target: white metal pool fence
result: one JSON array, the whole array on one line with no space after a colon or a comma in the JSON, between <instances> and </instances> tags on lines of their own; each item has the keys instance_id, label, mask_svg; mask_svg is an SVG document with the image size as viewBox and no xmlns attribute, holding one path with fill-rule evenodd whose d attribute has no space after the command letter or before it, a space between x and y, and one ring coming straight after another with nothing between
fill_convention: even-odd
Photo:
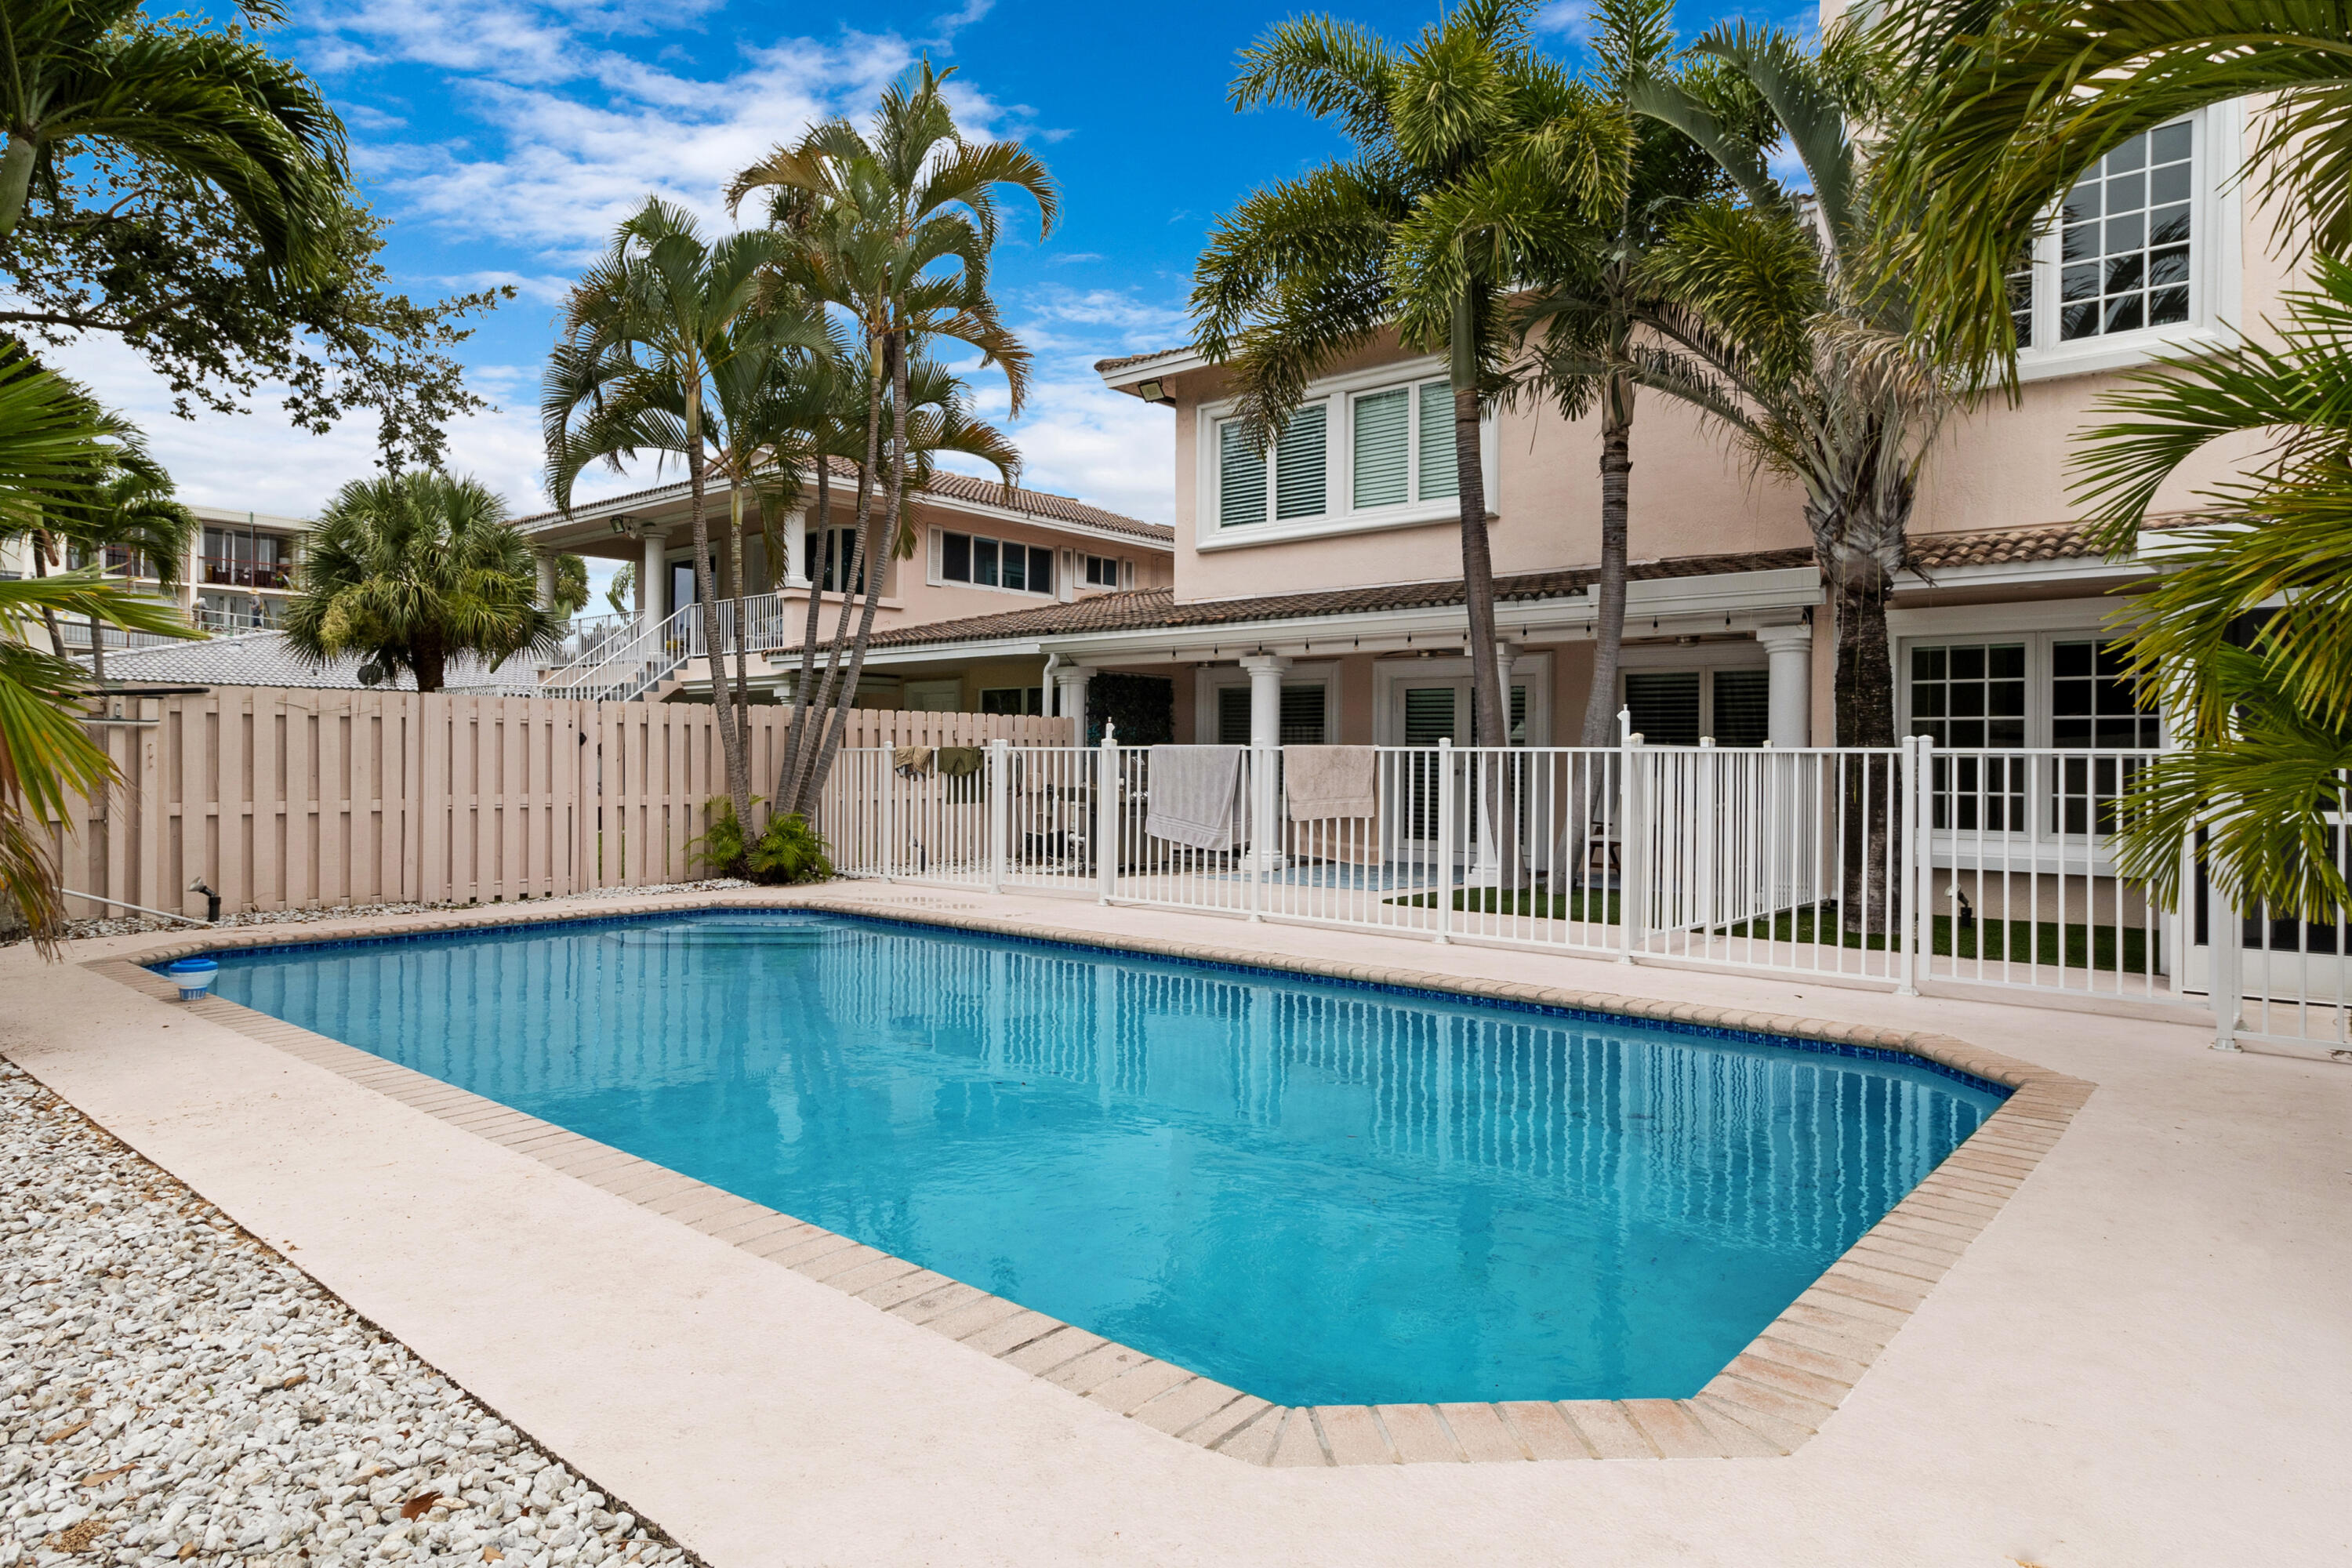
<instances>
[{"instance_id":1,"label":"white metal pool fence","mask_svg":"<svg viewBox=\"0 0 2352 1568\"><path fill-rule=\"evenodd\" d=\"M1770 973L1955 993L1990 987L2159 1016L2210 1013L2220 1045L2256 1037L2351 1047L2352 966L2344 929L2231 912L2200 879L2187 910L2167 911L2116 870L2106 830L2135 773L2158 752L2074 749L1950 750L1919 737L1890 749L1651 747L1632 735L1617 748L1362 747L1369 788L1341 814L1297 795L1280 748L1179 748L1223 754L1217 819L1177 830L1153 816L1152 747L994 744L946 754L845 749L827 784L819 823L845 875L1220 913L1688 967Z\"/></svg>"}]
</instances>

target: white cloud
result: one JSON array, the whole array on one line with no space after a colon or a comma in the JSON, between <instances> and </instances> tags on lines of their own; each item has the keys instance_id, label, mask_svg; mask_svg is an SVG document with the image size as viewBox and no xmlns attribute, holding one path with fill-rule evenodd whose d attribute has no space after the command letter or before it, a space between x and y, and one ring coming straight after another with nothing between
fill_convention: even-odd
<instances>
[{"instance_id":1,"label":"white cloud","mask_svg":"<svg viewBox=\"0 0 2352 1568\"><path fill-rule=\"evenodd\" d=\"M984 19L992 10L994 0L966 0L961 7L936 19L932 25L936 42L951 43L958 32Z\"/></svg>"},{"instance_id":2,"label":"white cloud","mask_svg":"<svg viewBox=\"0 0 2352 1568\"><path fill-rule=\"evenodd\" d=\"M311 516L342 484L377 473L373 422L362 413L322 436L294 429L281 413L282 388L262 387L252 399L252 413L230 416L201 411L191 421L173 417L169 390L139 356L110 338L92 338L55 353L53 363L88 384L100 402L137 422L186 502L297 517ZM453 471L473 475L501 494L518 515L547 509L541 477L545 458L536 411L538 367L484 365L468 367L469 383L499 406L450 426L447 465ZM650 480L596 470L582 478L579 494L589 499L640 488Z\"/></svg>"},{"instance_id":3,"label":"white cloud","mask_svg":"<svg viewBox=\"0 0 2352 1568\"><path fill-rule=\"evenodd\" d=\"M1554 0L1538 12L1532 25L1538 32L1559 35L1579 42L1588 42L1596 31L1593 0Z\"/></svg>"}]
</instances>

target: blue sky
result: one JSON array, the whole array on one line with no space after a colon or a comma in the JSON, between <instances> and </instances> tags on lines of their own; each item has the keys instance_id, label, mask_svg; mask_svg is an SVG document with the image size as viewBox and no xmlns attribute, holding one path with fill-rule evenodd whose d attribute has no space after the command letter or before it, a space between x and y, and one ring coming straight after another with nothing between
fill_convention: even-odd
<instances>
[{"instance_id":1,"label":"blue sky","mask_svg":"<svg viewBox=\"0 0 2352 1568\"><path fill-rule=\"evenodd\" d=\"M1258 184L1309 166L1339 150L1328 130L1286 110L1237 116L1224 101L1235 52L1290 9L1227 0L1177 6L1015 0L886 3L848 10L705 0L299 0L278 42L318 78L349 125L366 195L394 222L388 260L398 285L420 295L506 281L520 289L462 350L473 383L500 407L452 431L452 467L480 475L521 511L542 507L535 409L539 369L561 290L626 213L656 191L726 224L719 192L730 174L820 115L864 112L885 83L924 54L955 68L960 117L971 132L1026 138L1063 186L1065 221L1042 245L1031 220L1013 226L996 263L999 300L1039 357L1036 398L1013 429L1028 460L1027 483L1165 521L1171 481L1170 416L1103 391L1089 368L1096 358L1181 343L1191 265L1211 221ZM319 438L289 432L268 404L244 418L170 419L161 392L127 354L100 343L69 354L71 367L146 426L192 501L303 516L372 461L365 420ZM1344 4L1335 12L1401 38L1434 17L1433 5ZM1681 21L1694 34L1723 15L1809 22L1811 5L1690 2ZM1544 17L1547 40L1574 58L1581 0L1559 0ZM652 481L644 474L596 481L606 491ZM981 383L985 402L1002 412L1001 384Z\"/></svg>"}]
</instances>

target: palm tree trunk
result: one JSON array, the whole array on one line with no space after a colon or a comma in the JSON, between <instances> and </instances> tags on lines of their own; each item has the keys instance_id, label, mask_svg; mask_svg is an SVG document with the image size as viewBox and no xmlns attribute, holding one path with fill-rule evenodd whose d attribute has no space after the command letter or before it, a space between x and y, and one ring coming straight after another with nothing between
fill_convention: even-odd
<instances>
[{"instance_id":1,"label":"palm tree trunk","mask_svg":"<svg viewBox=\"0 0 2352 1568\"><path fill-rule=\"evenodd\" d=\"M749 790L743 755L729 706L716 593L712 576L707 510L707 480L699 424L698 398L690 395L688 404L689 433L690 521L694 546L694 564L715 713L726 771L728 790L739 824L748 835L750 828Z\"/></svg>"},{"instance_id":2,"label":"palm tree trunk","mask_svg":"<svg viewBox=\"0 0 2352 1568\"><path fill-rule=\"evenodd\" d=\"M908 369L898 336L894 333L884 339L884 357L892 392L892 421L891 458L880 525L889 528L894 555L908 461ZM866 656L881 592L887 556L878 564L865 566L866 544L861 530L859 554L866 586L851 658L847 689L855 691ZM814 772L812 789L821 789L835 757L845 724L832 726Z\"/></svg>"},{"instance_id":3,"label":"palm tree trunk","mask_svg":"<svg viewBox=\"0 0 2352 1568\"><path fill-rule=\"evenodd\" d=\"M1837 742L1841 747L1871 748L1885 753L1896 744L1893 676L1886 621L1886 603L1891 583L1874 563L1849 563L1832 580L1837 637L1834 698ZM1844 932L1893 932L1899 910L1898 879L1888 875L1897 819L1895 808L1899 767L1885 754L1872 757L1866 767L1854 758L1848 761L1841 925Z\"/></svg>"},{"instance_id":4,"label":"palm tree trunk","mask_svg":"<svg viewBox=\"0 0 2352 1568\"><path fill-rule=\"evenodd\" d=\"M844 564L842 611L811 717L819 731L799 752L792 798L794 814L813 818L816 784L814 781L816 759L824 750L824 734L830 728L853 603L848 591L864 562L870 522L875 478L880 459L880 424L884 388L878 354L871 359L865 458L860 467L856 510L855 540L851 562ZM845 707L854 696L854 689L839 698ZM821 568L825 555L821 543L819 558ZM877 350L881 343L869 340L870 346Z\"/></svg>"},{"instance_id":5,"label":"palm tree trunk","mask_svg":"<svg viewBox=\"0 0 2352 1568\"><path fill-rule=\"evenodd\" d=\"M0 152L0 237L12 237L21 218L28 200L30 178L38 154L38 144L32 137L19 131L12 131L7 137L5 152Z\"/></svg>"},{"instance_id":6,"label":"palm tree trunk","mask_svg":"<svg viewBox=\"0 0 2352 1568\"><path fill-rule=\"evenodd\" d=\"M93 683L102 685L106 679L100 618L94 614L89 618Z\"/></svg>"},{"instance_id":7,"label":"palm tree trunk","mask_svg":"<svg viewBox=\"0 0 2352 1568\"><path fill-rule=\"evenodd\" d=\"M37 530L30 535L31 552L35 577L44 579L47 576L48 552L51 547L49 536L45 531ZM44 606L42 616L51 641L53 654L60 659L68 657L60 625L53 609Z\"/></svg>"},{"instance_id":8,"label":"palm tree trunk","mask_svg":"<svg viewBox=\"0 0 2352 1568\"><path fill-rule=\"evenodd\" d=\"M446 672L446 650L437 635L419 638L410 649L412 666L418 693L437 693L444 689Z\"/></svg>"},{"instance_id":9,"label":"palm tree trunk","mask_svg":"<svg viewBox=\"0 0 2352 1568\"><path fill-rule=\"evenodd\" d=\"M1629 375L1615 374L1603 395L1602 447L1600 468L1601 483L1601 550L1592 674L1579 742L1585 747L1608 746L1616 741L1616 702L1628 591L1630 486L1630 434L1636 390Z\"/></svg>"},{"instance_id":10,"label":"palm tree trunk","mask_svg":"<svg viewBox=\"0 0 2352 1568\"><path fill-rule=\"evenodd\" d=\"M1474 739L1478 746L1508 746L1507 701L1498 662L1493 571L1480 448L1476 296L1467 289L1454 304L1450 337L1450 380L1454 402L1457 480L1469 656L1472 669ZM1506 796L1504 768L1484 766L1486 825L1497 839L1495 847L1506 886L1517 885L1520 858L1516 839L1516 800Z\"/></svg>"},{"instance_id":11,"label":"palm tree trunk","mask_svg":"<svg viewBox=\"0 0 2352 1568\"><path fill-rule=\"evenodd\" d=\"M749 781L748 658L747 590L743 542L742 492L739 476L730 471L729 478L730 526L730 591L734 607L732 636L736 655L732 703L739 742L744 752L747 799ZM743 825L748 843L751 825L746 820Z\"/></svg>"},{"instance_id":12,"label":"palm tree trunk","mask_svg":"<svg viewBox=\"0 0 2352 1568\"><path fill-rule=\"evenodd\" d=\"M805 630L801 648L801 661L785 741L785 752L775 791L776 811L788 814L800 810L793 792L814 677L815 648L821 631L821 597L816 576L810 577ZM829 477L830 453L820 449L816 460L816 516L821 566L822 543L829 520Z\"/></svg>"}]
</instances>

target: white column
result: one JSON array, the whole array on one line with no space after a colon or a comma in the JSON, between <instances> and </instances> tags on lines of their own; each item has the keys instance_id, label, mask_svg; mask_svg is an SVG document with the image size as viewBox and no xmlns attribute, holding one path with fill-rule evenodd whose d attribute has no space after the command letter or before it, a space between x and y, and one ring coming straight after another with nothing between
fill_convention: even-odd
<instances>
[{"instance_id":1,"label":"white column","mask_svg":"<svg viewBox=\"0 0 2352 1568\"><path fill-rule=\"evenodd\" d=\"M551 606L556 595L557 583L555 555L544 550L535 552L536 560L538 604L542 607Z\"/></svg>"},{"instance_id":2,"label":"white column","mask_svg":"<svg viewBox=\"0 0 2352 1568\"><path fill-rule=\"evenodd\" d=\"M1255 747L1275 747L1279 745L1281 678L1293 662L1288 658L1261 655L1240 658L1240 667L1249 674L1251 684L1251 746Z\"/></svg>"},{"instance_id":3,"label":"white column","mask_svg":"<svg viewBox=\"0 0 2352 1568\"><path fill-rule=\"evenodd\" d=\"M1811 685L1811 629L1808 625L1762 627L1754 634L1767 650L1769 669L1768 701L1769 743L1777 749L1803 748L1811 745L1810 717Z\"/></svg>"},{"instance_id":4,"label":"white column","mask_svg":"<svg viewBox=\"0 0 2352 1568\"><path fill-rule=\"evenodd\" d=\"M647 526L642 530L642 556L639 567L636 596L640 615L646 626L657 626L667 618L670 609L667 602L668 570L666 557L667 531Z\"/></svg>"},{"instance_id":5,"label":"white column","mask_svg":"<svg viewBox=\"0 0 2352 1568\"><path fill-rule=\"evenodd\" d=\"M179 597L182 610L193 618L198 600L198 586L203 580L205 529L199 524L192 532L191 542L181 566Z\"/></svg>"},{"instance_id":6,"label":"white column","mask_svg":"<svg viewBox=\"0 0 2352 1568\"><path fill-rule=\"evenodd\" d=\"M771 577L779 590L806 589L810 581L805 573L806 552L805 543L807 513L805 509L795 508L785 513L782 533L782 547L784 554L783 570L780 574L774 571L774 563L771 563Z\"/></svg>"},{"instance_id":7,"label":"white column","mask_svg":"<svg viewBox=\"0 0 2352 1568\"><path fill-rule=\"evenodd\" d=\"M1238 661L1251 679L1251 860L1261 870L1278 868L1283 863L1276 757L1280 741L1280 706L1282 676L1291 666L1289 658L1260 655L1244 658Z\"/></svg>"},{"instance_id":8,"label":"white column","mask_svg":"<svg viewBox=\"0 0 2352 1568\"><path fill-rule=\"evenodd\" d=\"M1082 745L1087 744L1087 693L1094 668L1082 665L1063 665L1055 669L1054 678L1056 693L1056 710L1060 715L1076 721L1072 744Z\"/></svg>"}]
</instances>

